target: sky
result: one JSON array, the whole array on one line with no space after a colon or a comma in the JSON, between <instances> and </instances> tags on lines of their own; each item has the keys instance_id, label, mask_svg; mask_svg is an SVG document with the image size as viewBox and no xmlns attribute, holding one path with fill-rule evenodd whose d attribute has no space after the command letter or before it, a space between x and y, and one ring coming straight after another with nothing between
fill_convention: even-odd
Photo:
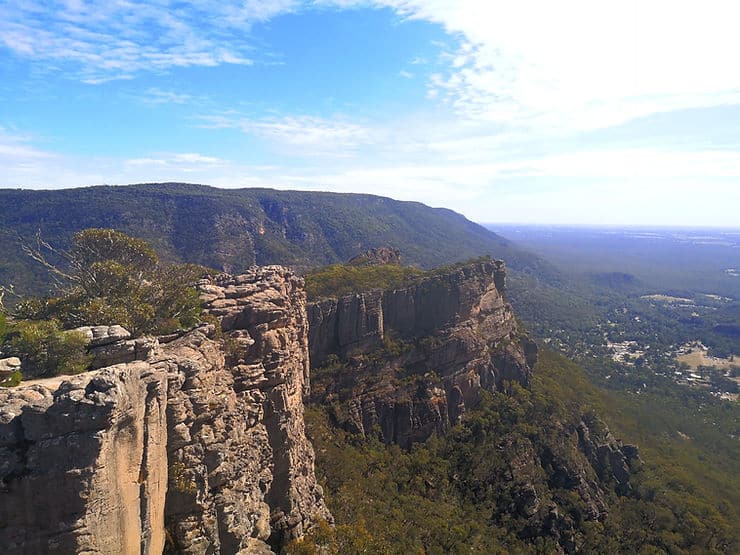
<instances>
[{"instance_id":1,"label":"sky","mask_svg":"<svg viewBox=\"0 0 740 555\"><path fill-rule=\"evenodd\" d=\"M740 32L740 4L734 0L559 0L277 0L207 1L68 0L64 1L0 0L0 187L51 189L94 185L171 181L207 184L225 188L254 187L372 193L454 209L479 222L740 227Z\"/></svg>"}]
</instances>

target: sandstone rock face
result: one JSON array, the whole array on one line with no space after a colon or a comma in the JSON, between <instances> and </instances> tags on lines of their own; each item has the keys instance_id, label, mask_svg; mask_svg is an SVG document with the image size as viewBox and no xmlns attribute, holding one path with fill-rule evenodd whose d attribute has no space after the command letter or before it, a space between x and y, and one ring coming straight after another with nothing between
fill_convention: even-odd
<instances>
[{"instance_id":1,"label":"sandstone rock face","mask_svg":"<svg viewBox=\"0 0 740 555\"><path fill-rule=\"evenodd\" d=\"M93 357L90 366L93 370L109 366L141 360L146 360L157 347L157 339L146 337L131 339L131 335L124 327L117 325L111 326L86 326L70 330L81 334L88 340L88 353Z\"/></svg>"},{"instance_id":2,"label":"sandstone rock face","mask_svg":"<svg viewBox=\"0 0 740 555\"><path fill-rule=\"evenodd\" d=\"M500 440L499 449L507 464L501 474L489 477L494 481L508 485L511 501L505 512L527 520L527 526L521 535L525 538L549 536L557 540L563 553L575 553L583 543L582 531L574 518L586 521L603 521L608 515L608 500L611 489L619 495L631 495L632 491L629 481L642 464L636 446L623 444L613 437L605 423L591 415L584 415L576 425L555 420L548 422L548 441L537 444L530 439L520 436L516 439L505 437ZM568 489L581 499L583 506L576 517L558 506L554 492Z\"/></svg>"},{"instance_id":3,"label":"sandstone rock face","mask_svg":"<svg viewBox=\"0 0 740 555\"><path fill-rule=\"evenodd\" d=\"M216 353L203 357L211 367L208 372L194 371L191 363L198 358L192 347L179 340L168 345L169 350L180 352L180 361L167 370L175 393L169 397L168 424L171 430L170 459L181 470L181 486L169 489L167 507L168 528L176 539L176 551L182 553L203 553L205 548L224 553L234 553L245 547L245 540L253 537L277 546L300 536L317 518L332 519L323 501L323 494L315 479L313 450L305 435L303 415L303 392L308 390L309 375L305 297L301 279L278 267L264 267L238 277L223 276L200 286L208 311L218 317L230 347L226 360Z\"/></svg>"},{"instance_id":4,"label":"sandstone rock face","mask_svg":"<svg viewBox=\"0 0 740 555\"><path fill-rule=\"evenodd\" d=\"M118 325L111 326L85 326L77 328L71 331L80 333L87 338L89 347L98 347L121 341L130 339L131 335L126 329Z\"/></svg>"},{"instance_id":5,"label":"sandstone rock face","mask_svg":"<svg viewBox=\"0 0 740 555\"><path fill-rule=\"evenodd\" d=\"M203 326L161 345L154 343L145 361L134 361L63 379L41 380L31 385L0 391L0 544L2 553L224 553L269 553L291 538L298 537L319 518L332 520L313 472L313 451L304 434L302 395L308 388L307 326L301 280L282 268L269 266L235 278L225 277L199 285L209 311L220 319L226 341L212 325ZM100 348L130 341L120 337Z\"/></svg>"},{"instance_id":6,"label":"sandstone rock face","mask_svg":"<svg viewBox=\"0 0 740 555\"><path fill-rule=\"evenodd\" d=\"M370 249L364 253L351 258L347 263L351 265L361 265L365 266L370 265L392 264L399 265L401 264L401 254L399 249L385 246Z\"/></svg>"},{"instance_id":7,"label":"sandstone rock face","mask_svg":"<svg viewBox=\"0 0 740 555\"><path fill-rule=\"evenodd\" d=\"M631 475L642 467L642 461L639 455L639 450L635 445L625 444L613 437L605 423L596 417L590 416L585 416L577 428L578 439L580 448L583 452L601 480L608 483L614 483L616 492L622 495L628 495L632 490L629 480Z\"/></svg>"},{"instance_id":8,"label":"sandstone rock face","mask_svg":"<svg viewBox=\"0 0 740 555\"><path fill-rule=\"evenodd\" d=\"M164 543L164 497L167 481L166 428L166 376L153 370L149 364L143 362L118 366L69 378L55 390L39 385L0 391L0 473L2 488L0 495L0 542L4 553L161 553Z\"/></svg>"},{"instance_id":9,"label":"sandstone rock face","mask_svg":"<svg viewBox=\"0 0 740 555\"><path fill-rule=\"evenodd\" d=\"M349 430L363 434L378 431L384 440L407 447L459 422L467 407L475 405L482 389L495 390L506 380L527 384L536 358L536 345L518 329L513 313L504 296L504 262L482 260L430 276L407 288L359 294L317 302L309 306L309 343L312 366L321 367L335 354L344 362L342 372L319 378L313 398L321 402L339 401L343 410L334 416Z\"/></svg>"},{"instance_id":10,"label":"sandstone rock face","mask_svg":"<svg viewBox=\"0 0 740 555\"><path fill-rule=\"evenodd\" d=\"M505 285L505 267L502 261L487 260L469 264L425 279L407 288L384 291L373 291L311 303L308 308L309 324L309 346L312 366L321 366L332 353L343 357L355 351L366 351L381 346L385 334L389 332L404 338L422 337L431 333L483 314L486 328L482 332L491 334L490 339L495 340L511 335L516 326L511 307L504 301Z\"/></svg>"}]
</instances>

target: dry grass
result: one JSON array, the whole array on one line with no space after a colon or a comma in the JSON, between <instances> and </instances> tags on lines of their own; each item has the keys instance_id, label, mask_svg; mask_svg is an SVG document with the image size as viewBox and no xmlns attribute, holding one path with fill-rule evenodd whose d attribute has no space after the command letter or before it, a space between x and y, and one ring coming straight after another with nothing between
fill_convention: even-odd
<instances>
[{"instance_id":1,"label":"dry grass","mask_svg":"<svg viewBox=\"0 0 740 555\"><path fill-rule=\"evenodd\" d=\"M724 370L728 370L734 366L740 367L740 355L735 355L734 360L708 356L706 352L700 349L693 349L691 352L678 356L676 360L680 363L682 362L688 364L692 370L696 370L700 366L712 367Z\"/></svg>"}]
</instances>

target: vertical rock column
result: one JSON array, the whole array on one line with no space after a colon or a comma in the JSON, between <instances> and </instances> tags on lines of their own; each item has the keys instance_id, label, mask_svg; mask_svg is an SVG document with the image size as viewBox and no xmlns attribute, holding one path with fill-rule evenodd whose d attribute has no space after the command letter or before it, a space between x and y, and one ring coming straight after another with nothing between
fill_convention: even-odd
<instances>
[{"instance_id":1,"label":"vertical rock column","mask_svg":"<svg viewBox=\"0 0 740 555\"><path fill-rule=\"evenodd\" d=\"M5 554L27 554L50 553L161 554L164 544L164 498L167 481L165 412L167 385L166 376L152 371L147 363L137 362L79 375L62 382L52 379L0 392L0 551Z\"/></svg>"},{"instance_id":2,"label":"vertical rock column","mask_svg":"<svg viewBox=\"0 0 740 555\"><path fill-rule=\"evenodd\" d=\"M210 369L204 372L202 363L193 364L203 352L203 346L189 346L191 339L167 347L178 356L169 375L180 377L171 386L169 414L171 477L168 498L168 528L174 537L178 551L196 553L207 547L226 554L245 549L250 538L267 541L276 549L290 539L302 536L305 529L319 518L332 520L314 475L314 452L305 435L303 412L303 395L308 392L309 369L306 306L302 280L282 267L264 267L236 277L224 276L200 284L201 296L207 311L218 318L225 337L226 357L205 356Z\"/></svg>"}]
</instances>

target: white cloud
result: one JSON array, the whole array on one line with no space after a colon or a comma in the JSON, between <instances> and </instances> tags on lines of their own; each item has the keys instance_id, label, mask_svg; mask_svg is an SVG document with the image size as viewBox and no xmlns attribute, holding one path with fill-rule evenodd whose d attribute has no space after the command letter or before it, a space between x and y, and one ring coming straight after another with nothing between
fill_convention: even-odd
<instances>
[{"instance_id":1,"label":"white cloud","mask_svg":"<svg viewBox=\"0 0 740 555\"><path fill-rule=\"evenodd\" d=\"M11 163L16 162L20 164L25 164L31 162L38 162L39 160L53 158L55 154L36 148L32 143L32 137L22 133L14 132L0 125L0 162L0 167L5 167L5 163Z\"/></svg>"},{"instance_id":2,"label":"white cloud","mask_svg":"<svg viewBox=\"0 0 740 555\"><path fill-rule=\"evenodd\" d=\"M21 133L0 128L0 166L4 168L1 186L64 187L109 183L120 184L139 182L176 181L203 183L223 187L255 187L260 186L353 192L363 191L405 200L421 200L433 206L441 206L457 210L478 221L506 221L606 223L736 225L740 191L737 186L740 175L740 150L675 152L656 149L622 149L511 158L504 153L496 156L488 154L450 159L445 155L421 157L418 162L411 162L415 147L411 144L394 164L389 157L372 157L361 160L340 160L341 164L296 167L289 169L279 165L254 165L193 152L154 152L142 157L126 159L111 157L76 158L36 148L31 138ZM460 143L437 143L438 152L459 152L476 147L470 138ZM404 147L400 142L387 147L400 150ZM417 132L436 134L434 129L425 129Z\"/></svg>"},{"instance_id":3,"label":"white cloud","mask_svg":"<svg viewBox=\"0 0 740 555\"><path fill-rule=\"evenodd\" d=\"M146 104L160 105L163 104L186 104L192 100L192 96L187 94L173 91L165 90L155 87L150 87L139 97L142 102Z\"/></svg>"},{"instance_id":4,"label":"white cloud","mask_svg":"<svg viewBox=\"0 0 740 555\"><path fill-rule=\"evenodd\" d=\"M0 45L22 57L71 70L85 83L96 84L131 78L141 71L159 71L174 67L252 64L259 54L249 40L249 26L281 15L318 6L392 8L403 18L424 20L441 25L459 44L445 54L449 70L431 77L428 98L446 101L465 117L559 131L592 129L621 123L636 117L661 111L740 102L740 73L734 71L740 38L735 26L740 17L740 6L732 0L662 0L613 2L605 0L565 0L561 2L486 0L262 0L223 1L197 0L186 3L100 0L55 2L27 1L6 3L0 10Z\"/></svg>"},{"instance_id":5,"label":"white cloud","mask_svg":"<svg viewBox=\"0 0 740 555\"><path fill-rule=\"evenodd\" d=\"M546 157L528 163L529 175L535 175L553 177L570 177L600 179L618 178L623 179L638 178L644 180L649 178L664 179L676 178L681 180L690 179L740 178L740 151L720 150L692 151L671 151L652 148L596 151L582 151Z\"/></svg>"},{"instance_id":6,"label":"white cloud","mask_svg":"<svg viewBox=\"0 0 740 555\"><path fill-rule=\"evenodd\" d=\"M429 98L443 98L465 117L524 126L534 129L548 128L558 132L588 130L622 123L634 118L658 112L740 102L740 73L734 70L740 39L735 23L740 19L740 4L731 0L707 0L700 3L688 0L628 0L621 2L602 0L564 0L560 2L488 0L322 0L324 5L391 7L404 18L425 20L439 24L460 41L456 50L447 53L449 71L431 78Z\"/></svg>"},{"instance_id":7,"label":"white cloud","mask_svg":"<svg viewBox=\"0 0 740 555\"><path fill-rule=\"evenodd\" d=\"M269 186L370 192L457 209L479 220L521 220L522 214L544 221L597 221L618 218L667 223L670 218L737 221L736 207L740 200L740 145L715 150L710 141L696 140L701 128L677 151L646 136L636 147L628 135L613 143L584 143L584 132L620 124L647 115L684 109L740 104L740 73L735 70L740 34L735 32L740 6L728 1L643 1L565 0L561 2L480 0L355 0L210 2L195 0L179 11L169 9L170 3L75 1L53 4L30 1L0 7L0 43L20 56L67 70L89 84L131 78L144 71L162 71L172 67L248 64L260 56L247 36L250 24L314 6L391 8L403 19L425 20L442 26L450 37L437 58L399 60L401 77L425 79L427 100L392 118L369 120L347 114L324 115L244 113L245 108L199 116L198 128L241 131L257 142L269 165L257 166L193 152L150 152L136 158L73 159L39 148L26 138L0 130L0 161L6 185L56 186L143 181L196 181L221 186ZM151 104L197 104L197 93L150 87L137 98ZM691 188L700 186L709 192L697 202ZM397 78L398 65L389 67L388 78Z\"/></svg>"},{"instance_id":8,"label":"white cloud","mask_svg":"<svg viewBox=\"0 0 740 555\"><path fill-rule=\"evenodd\" d=\"M294 155L314 155L349 156L361 146L371 144L377 140L372 129L368 127L341 117L331 119L305 115L261 118L255 119L236 112L200 116L200 127L211 129L237 129L270 142L274 146L286 148Z\"/></svg>"},{"instance_id":9,"label":"white cloud","mask_svg":"<svg viewBox=\"0 0 740 555\"><path fill-rule=\"evenodd\" d=\"M186 169L191 169L212 168L217 165L228 165L227 161L215 157L207 156L197 153L162 153L154 155L157 157L134 158L126 160L126 164L130 166L135 166L146 167L150 166L155 167L164 167Z\"/></svg>"},{"instance_id":10,"label":"white cloud","mask_svg":"<svg viewBox=\"0 0 740 555\"><path fill-rule=\"evenodd\" d=\"M240 2L220 2L196 0L187 3L130 1L112 2L105 0L51 2L27 1L6 3L0 7L0 46L21 57L33 60L50 70L62 68L86 83L97 84L119 79L127 79L142 71L161 71L172 67L213 66L224 64L248 65L253 63L254 48L249 41L248 32L251 25L291 11L300 4L293 0L248 0Z\"/></svg>"}]
</instances>

